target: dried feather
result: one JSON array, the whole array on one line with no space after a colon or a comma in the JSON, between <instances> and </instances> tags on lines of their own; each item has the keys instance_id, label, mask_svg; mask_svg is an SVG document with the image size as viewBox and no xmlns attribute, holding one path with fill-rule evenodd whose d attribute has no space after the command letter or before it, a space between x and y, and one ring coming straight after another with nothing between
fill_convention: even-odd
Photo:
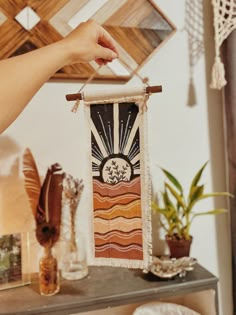
<instances>
[{"instance_id":1,"label":"dried feather","mask_svg":"<svg viewBox=\"0 0 236 315\"><path fill-rule=\"evenodd\" d=\"M38 204L40 194L41 186L40 177L37 168L36 163L30 149L26 148L23 155L23 170L25 181L25 189L27 193L31 209L34 216L35 218L37 210L36 212Z\"/></svg>"},{"instance_id":2,"label":"dried feather","mask_svg":"<svg viewBox=\"0 0 236 315\"><path fill-rule=\"evenodd\" d=\"M48 169L41 191L36 216L36 236L38 241L42 246L47 247L51 247L58 241L60 234L61 215L62 199L63 186L62 185L64 174L60 165L58 164L54 164Z\"/></svg>"}]
</instances>

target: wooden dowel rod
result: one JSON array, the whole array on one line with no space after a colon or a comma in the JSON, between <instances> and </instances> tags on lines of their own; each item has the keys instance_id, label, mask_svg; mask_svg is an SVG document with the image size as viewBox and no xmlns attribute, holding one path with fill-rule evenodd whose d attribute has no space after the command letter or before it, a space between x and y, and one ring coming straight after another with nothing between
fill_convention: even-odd
<instances>
[{"instance_id":1,"label":"wooden dowel rod","mask_svg":"<svg viewBox=\"0 0 236 315\"><path fill-rule=\"evenodd\" d=\"M146 93L157 93L162 92L162 86L158 85L160 86L147 86L146 89ZM83 96L82 97L82 93L77 93L75 94L67 94L66 96L66 100L69 101L76 101L77 99L82 100Z\"/></svg>"},{"instance_id":2,"label":"wooden dowel rod","mask_svg":"<svg viewBox=\"0 0 236 315\"><path fill-rule=\"evenodd\" d=\"M148 86L146 89L146 93L157 93L162 92L162 86Z\"/></svg>"}]
</instances>

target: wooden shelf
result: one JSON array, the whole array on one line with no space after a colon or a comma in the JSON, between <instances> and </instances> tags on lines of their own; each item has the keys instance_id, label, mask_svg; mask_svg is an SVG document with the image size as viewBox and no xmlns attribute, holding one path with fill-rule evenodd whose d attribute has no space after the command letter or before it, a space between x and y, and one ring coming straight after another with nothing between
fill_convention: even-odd
<instances>
[{"instance_id":1,"label":"wooden shelf","mask_svg":"<svg viewBox=\"0 0 236 315\"><path fill-rule=\"evenodd\" d=\"M175 296L212 289L216 291L216 308L217 306L217 285L218 279L213 275L201 266L197 265L193 271L187 273L186 277L169 280L161 280L151 274L143 274L141 270L131 270L123 268L111 267L90 267L89 272L89 276L83 280L73 281L62 280L60 292L56 296L46 297L40 295L38 289L37 274L33 275L31 284L23 287L0 291L0 299L1 301L0 314L9 315L45 314L60 315L76 314L82 312L95 310L122 305L145 301L149 301L166 297Z\"/></svg>"}]
</instances>

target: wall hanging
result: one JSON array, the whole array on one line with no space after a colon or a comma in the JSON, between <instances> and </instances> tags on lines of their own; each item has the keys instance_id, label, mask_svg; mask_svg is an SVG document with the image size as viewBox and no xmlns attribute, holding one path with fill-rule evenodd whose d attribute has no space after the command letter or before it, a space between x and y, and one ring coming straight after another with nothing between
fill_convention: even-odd
<instances>
[{"instance_id":1,"label":"wall hanging","mask_svg":"<svg viewBox=\"0 0 236 315\"><path fill-rule=\"evenodd\" d=\"M186 0L185 9L185 30L187 34L188 39L189 57L189 81L188 100L187 104L190 106L196 105L197 103L194 78L194 73L195 67L200 59L204 53L204 44L203 37L204 33L203 20L203 5L202 0Z\"/></svg>"},{"instance_id":2,"label":"wall hanging","mask_svg":"<svg viewBox=\"0 0 236 315\"><path fill-rule=\"evenodd\" d=\"M146 137L147 129L146 120L147 102L150 90L160 92L162 87L147 87L143 85L138 87L113 88L109 91L99 90L85 90L82 94L68 95L67 99L74 100L79 97L83 99L87 119L89 152L90 171L86 179L91 198L88 198L88 204L90 220L90 260L93 264L102 265L121 266L131 268L140 268L147 269L150 264L152 251L151 230L151 190L148 166L147 147L147 141Z\"/></svg>"},{"instance_id":3,"label":"wall hanging","mask_svg":"<svg viewBox=\"0 0 236 315\"><path fill-rule=\"evenodd\" d=\"M116 80L129 80L133 74L133 70L137 70L159 48L166 42L175 31L175 27L171 21L163 14L153 1L147 0L45 0L13 0L11 1L0 1L0 58L2 59L21 54L57 41L69 34L79 23L91 18L97 21L106 28L118 43L120 58L108 65L103 67L96 74L95 79ZM89 64L83 64L67 66L58 71L53 77L59 79L86 79L93 73L97 66L94 61Z\"/></svg>"},{"instance_id":4,"label":"wall hanging","mask_svg":"<svg viewBox=\"0 0 236 315\"><path fill-rule=\"evenodd\" d=\"M212 71L212 81L210 87L216 89L220 89L226 85L225 72L224 65L221 60L220 52L220 48L223 42L236 27L236 4L235 0L212 0L212 2L214 13L214 18L215 40L215 60Z\"/></svg>"}]
</instances>

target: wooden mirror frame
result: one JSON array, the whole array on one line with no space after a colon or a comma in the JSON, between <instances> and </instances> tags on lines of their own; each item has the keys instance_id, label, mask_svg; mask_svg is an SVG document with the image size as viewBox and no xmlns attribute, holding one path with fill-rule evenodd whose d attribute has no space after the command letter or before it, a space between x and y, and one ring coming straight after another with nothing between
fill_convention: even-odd
<instances>
[{"instance_id":1,"label":"wooden mirror frame","mask_svg":"<svg viewBox=\"0 0 236 315\"><path fill-rule=\"evenodd\" d=\"M128 81L144 64L175 32L176 28L172 23L152 0L102 0L101 5L91 0L81 0L77 1L71 0L14 0L10 1L0 1L0 59L12 57L44 46L59 40L67 35L81 22L90 18L103 25L113 37L117 43L119 51L119 59L101 68L97 69L97 65L94 61L88 64L75 64L70 66L66 66L59 70L52 78L55 79L71 80L76 79L87 80L97 70L94 79L98 80L117 81ZM37 22L34 22L36 16Z\"/></svg>"}]
</instances>

